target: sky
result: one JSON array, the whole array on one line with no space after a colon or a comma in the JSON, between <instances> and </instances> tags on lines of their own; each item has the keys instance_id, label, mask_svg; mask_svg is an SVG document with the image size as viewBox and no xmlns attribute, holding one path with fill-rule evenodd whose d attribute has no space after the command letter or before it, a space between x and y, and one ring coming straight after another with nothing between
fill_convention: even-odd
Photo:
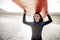
<instances>
[{"instance_id":1,"label":"sky","mask_svg":"<svg viewBox=\"0 0 60 40\"><path fill-rule=\"evenodd\" d=\"M0 8L3 9L8 12L23 12L23 9L10 0L0 0ZM60 0L48 0L48 11L51 12L60 12Z\"/></svg>"}]
</instances>

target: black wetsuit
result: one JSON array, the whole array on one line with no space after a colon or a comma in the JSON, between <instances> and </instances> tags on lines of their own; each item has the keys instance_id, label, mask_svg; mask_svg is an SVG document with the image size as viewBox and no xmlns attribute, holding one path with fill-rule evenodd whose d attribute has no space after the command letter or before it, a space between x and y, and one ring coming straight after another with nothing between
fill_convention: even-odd
<instances>
[{"instance_id":1,"label":"black wetsuit","mask_svg":"<svg viewBox=\"0 0 60 40\"><path fill-rule=\"evenodd\" d=\"M52 22L52 20L50 16L48 15L47 15L49 20L45 22L28 22L24 19L26 19L26 14L24 14L23 17L23 23L28 25L31 26L32 30L32 40L42 40L41 35L42 30L43 26L48 24Z\"/></svg>"}]
</instances>

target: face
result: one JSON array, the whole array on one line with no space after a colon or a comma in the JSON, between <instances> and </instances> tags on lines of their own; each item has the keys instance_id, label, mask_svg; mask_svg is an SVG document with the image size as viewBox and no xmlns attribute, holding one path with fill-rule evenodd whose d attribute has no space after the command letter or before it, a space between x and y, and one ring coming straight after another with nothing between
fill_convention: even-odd
<instances>
[{"instance_id":1,"label":"face","mask_svg":"<svg viewBox=\"0 0 60 40\"><path fill-rule=\"evenodd\" d=\"M39 14L35 14L34 17L35 21L38 22L39 22L40 17Z\"/></svg>"}]
</instances>

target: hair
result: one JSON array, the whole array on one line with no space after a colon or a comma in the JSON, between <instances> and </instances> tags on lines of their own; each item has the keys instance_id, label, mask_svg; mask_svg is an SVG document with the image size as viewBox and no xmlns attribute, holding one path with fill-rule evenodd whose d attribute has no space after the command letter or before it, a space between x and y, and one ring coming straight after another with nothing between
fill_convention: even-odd
<instances>
[{"instance_id":1,"label":"hair","mask_svg":"<svg viewBox=\"0 0 60 40\"><path fill-rule=\"evenodd\" d=\"M37 11L34 15L34 17L36 13L37 14L40 16L39 22L43 22L43 19L40 13L38 12ZM35 20L35 16L34 18L33 16L34 22L37 22Z\"/></svg>"}]
</instances>

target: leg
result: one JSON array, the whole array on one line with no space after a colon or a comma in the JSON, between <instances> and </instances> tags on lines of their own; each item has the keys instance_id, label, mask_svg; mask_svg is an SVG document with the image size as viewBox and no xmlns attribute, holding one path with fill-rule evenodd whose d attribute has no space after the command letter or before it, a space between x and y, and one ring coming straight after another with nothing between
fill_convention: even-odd
<instances>
[{"instance_id":1,"label":"leg","mask_svg":"<svg viewBox=\"0 0 60 40\"><path fill-rule=\"evenodd\" d=\"M35 40L37 39L34 39L32 36L31 40Z\"/></svg>"},{"instance_id":2,"label":"leg","mask_svg":"<svg viewBox=\"0 0 60 40\"><path fill-rule=\"evenodd\" d=\"M35 39L37 38L31 38L31 40L42 40L41 36L40 38Z\"/></svg>"}]
</instances>

